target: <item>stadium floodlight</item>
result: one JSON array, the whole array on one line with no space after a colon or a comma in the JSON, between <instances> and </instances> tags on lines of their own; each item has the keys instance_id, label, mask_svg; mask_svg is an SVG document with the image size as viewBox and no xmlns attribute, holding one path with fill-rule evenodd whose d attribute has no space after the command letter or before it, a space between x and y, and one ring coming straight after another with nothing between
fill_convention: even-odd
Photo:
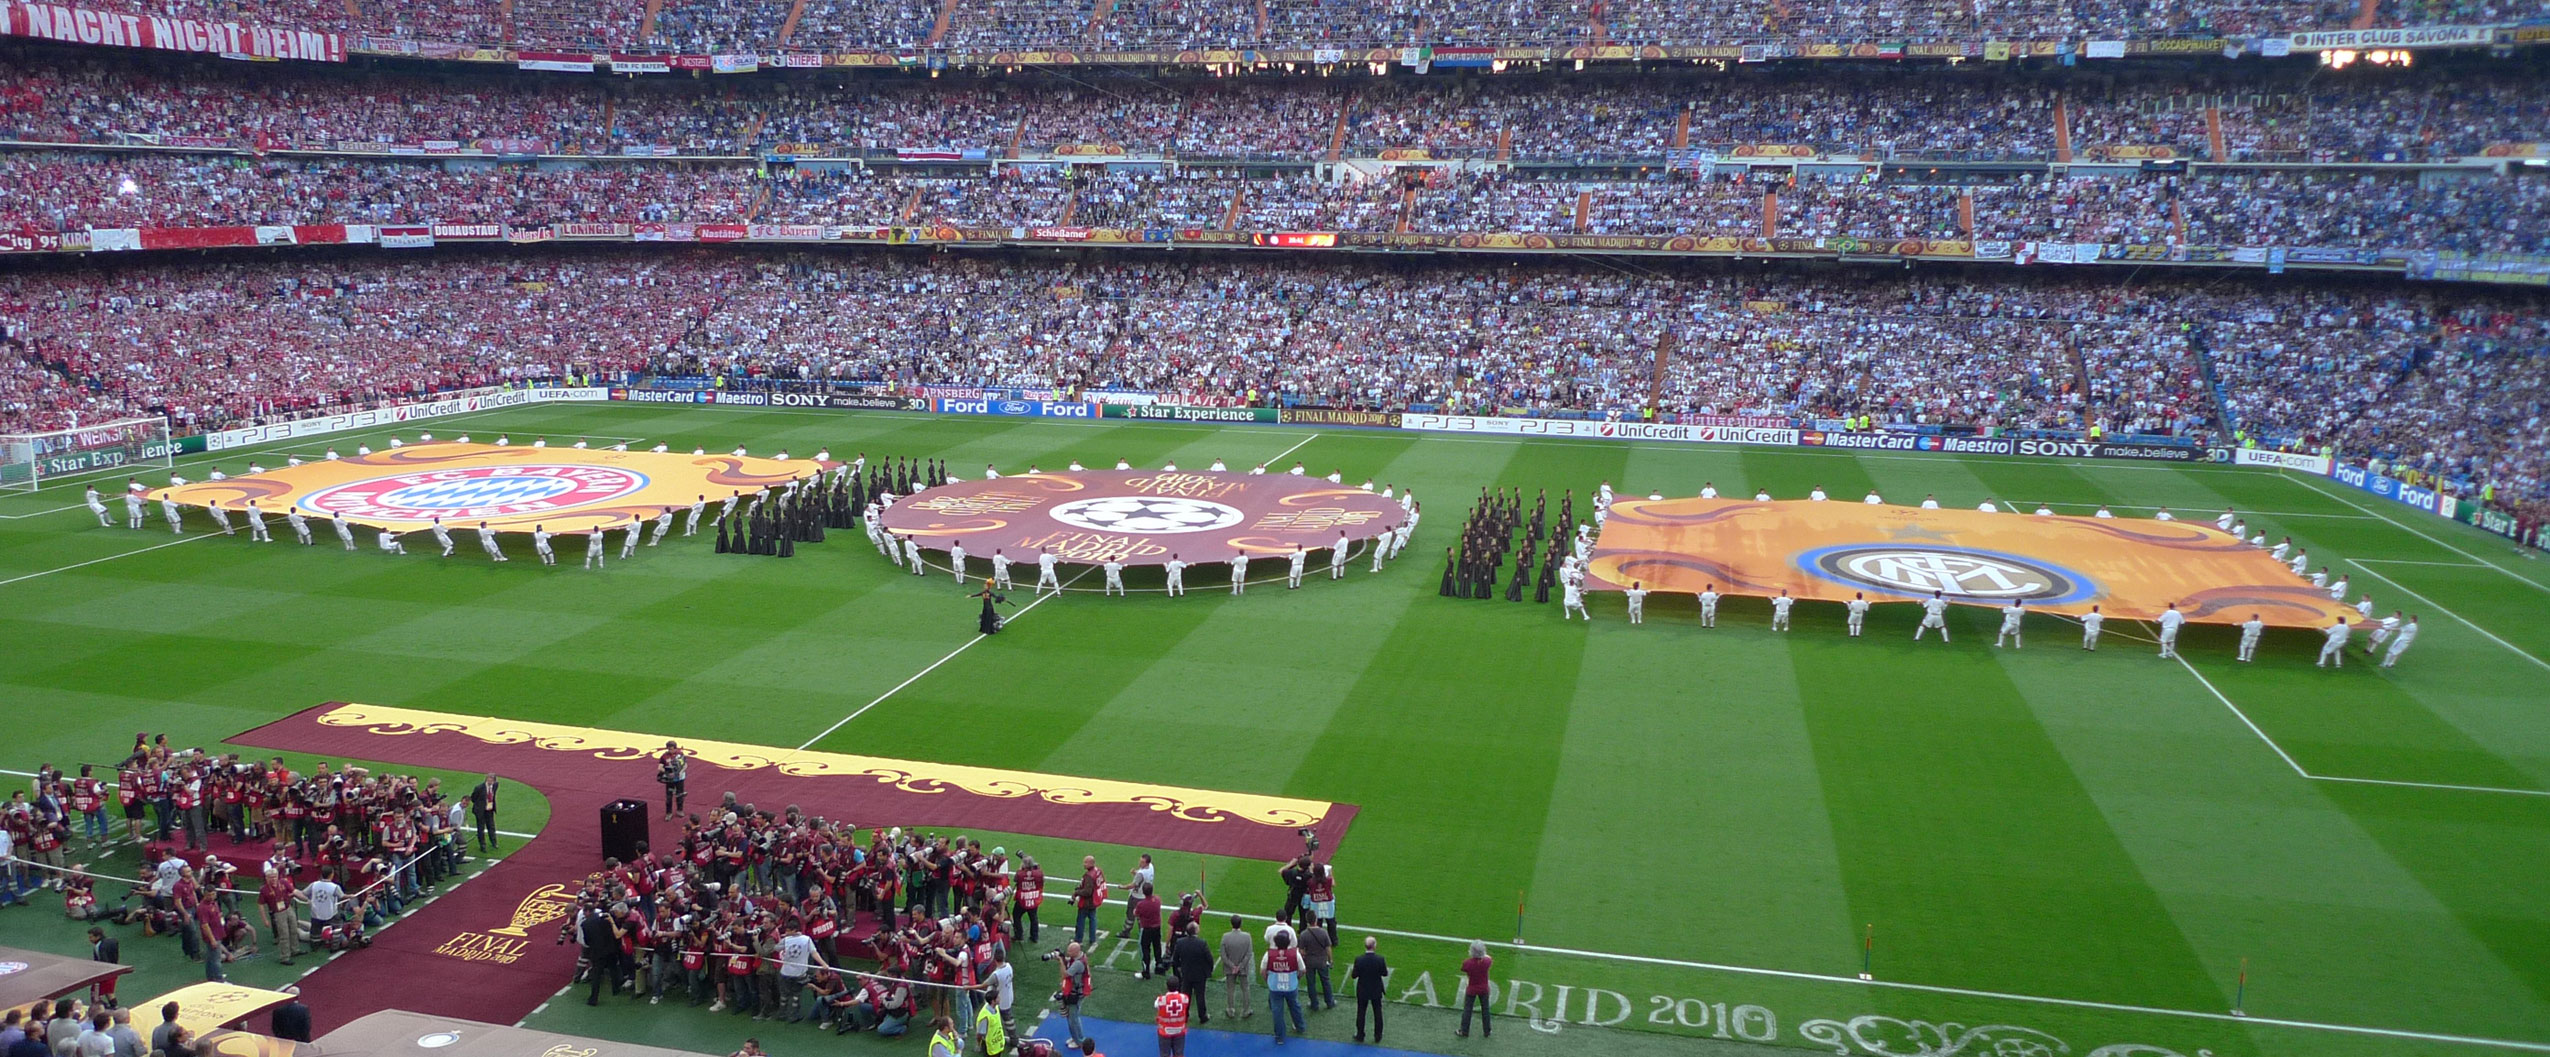
<instances>
[{"instance_id":1,"label":"stadium floodlight","mask_svg":"<svg viewBox=\"0 0 2550 1057\"><path fill-rule=\"evenodd\" d=\"M172 467L175 449L165 417L138 417L40 433L0 434L0 491L32 491L55 480L118 472L131 472L146 467Z\"/></svg>"}]
</instances>

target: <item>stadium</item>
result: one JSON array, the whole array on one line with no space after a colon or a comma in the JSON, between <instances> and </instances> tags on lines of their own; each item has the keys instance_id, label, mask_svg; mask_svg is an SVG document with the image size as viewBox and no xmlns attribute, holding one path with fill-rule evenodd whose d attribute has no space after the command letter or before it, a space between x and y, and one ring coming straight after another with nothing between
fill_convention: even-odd
<instances>
[{"instance_id":1,"label":"stadium","mask_svg":"<svg viewBox=\"0 0 2550 1057\"><path fill-rule=\"evenodd\" d=\"M2478 0L1863 3L1621 0L68 0L0 6L0 905L0 1057L800 1057L804 1054L1603 1057L2465 1057L2550 1052L2550 569L2550 10Z\"/></svg>"}]
</instances>

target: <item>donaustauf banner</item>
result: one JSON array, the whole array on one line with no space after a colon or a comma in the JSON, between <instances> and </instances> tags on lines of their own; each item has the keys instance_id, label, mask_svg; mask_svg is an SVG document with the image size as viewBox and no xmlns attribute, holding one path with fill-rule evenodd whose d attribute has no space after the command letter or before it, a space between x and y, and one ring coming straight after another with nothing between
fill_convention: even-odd
<instances>
[{"instance_id":1,"label":"donaustauf banner","mask_svg":"<svg viewBox=\"0 0 2550 1057\"><path fill-rule=\"evenodd\" d=\"M602 387L563 387L559 388L485 389L451 394L432 400L400 404L211 433L205 436L205 449L215 451L331 433L391 426L459 414L546 402L606 400L609 391Z\"/></svg>"}]
</instances>

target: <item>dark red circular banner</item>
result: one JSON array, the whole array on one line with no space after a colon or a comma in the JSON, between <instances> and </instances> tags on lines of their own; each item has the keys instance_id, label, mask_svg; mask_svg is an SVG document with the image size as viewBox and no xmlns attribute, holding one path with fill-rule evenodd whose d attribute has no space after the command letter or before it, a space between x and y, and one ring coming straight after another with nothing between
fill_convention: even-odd
<instances>
[{"instance_id":1,"label":"dark red circular banner","mask_svg":"<svg viewBox=\"0 0 2550 1057\"><path fill-rule=\"evenodd\" d=\"M998 551L1015 561L1030 562L1048 551L1063 561L1088 564L1160 565L1175 557L1190 564L1225 562L1244 552L1255 559L1335 546L1341 536L1359 542L1396 529L1407 517L1398 500L1317 478L1220 472L1118 470L1031 474L958 483L926 490L898 502L881 519L886 530L938 551L960 543L971 558L983 559Z\"/></svg>"}]
</instances>

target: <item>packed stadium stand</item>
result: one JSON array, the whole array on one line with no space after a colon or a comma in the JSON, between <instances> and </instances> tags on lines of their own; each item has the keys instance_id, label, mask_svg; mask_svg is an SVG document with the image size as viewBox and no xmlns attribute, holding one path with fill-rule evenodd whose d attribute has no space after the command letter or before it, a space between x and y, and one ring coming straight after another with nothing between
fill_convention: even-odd
<instances>
[{"instance_id":1,"label":"packed stadium stand","mask_svg":"<svg viewBox=\"0 0 2550 1057\"><path fill-rule=\"evenodd\" d=\"M495 247L383 259L368 250L248 249L210 257L21 261L0 275L8 429L151 411L198 428L505 380L653 372L828 383L1138 388L1201 400L1608 415L1735 413L1991 429L2085 431L2324 448L2541 509L2550 370L2540 301L2527 289L2399 282L2401 270L2550 275L2550 191L2540 156L2550 87L2529 49L2430 54L2388 65L2182 58L2111 64L1690 63L1400 75L1358 60L1293 71L1223 67L761 69L749 75L577 76L453 62L262 63L19 42L0 50L0 224L20 250L228 245L167 232L255 230L254 243L381 241L389 228L505 242L737 239L858 240L867 248ZM779 50L1104 48L1629 42L2206 34L2506 17L2496 10L2247 2L2180 7L1606 3L1164 3L516 0L506 6L359 2L130 9L529 49L778 58ZM1275 232L1320 232L1365 247L1500 251L1417 262L1258 257L1227 252L920 255L882 242L1068 243L1247 243ZM2152 265L2053 276L2021 265L2103 259ZM1833 264L1865 250L1888 256L1884 271Z\"/></svg>"}]
</instances>

